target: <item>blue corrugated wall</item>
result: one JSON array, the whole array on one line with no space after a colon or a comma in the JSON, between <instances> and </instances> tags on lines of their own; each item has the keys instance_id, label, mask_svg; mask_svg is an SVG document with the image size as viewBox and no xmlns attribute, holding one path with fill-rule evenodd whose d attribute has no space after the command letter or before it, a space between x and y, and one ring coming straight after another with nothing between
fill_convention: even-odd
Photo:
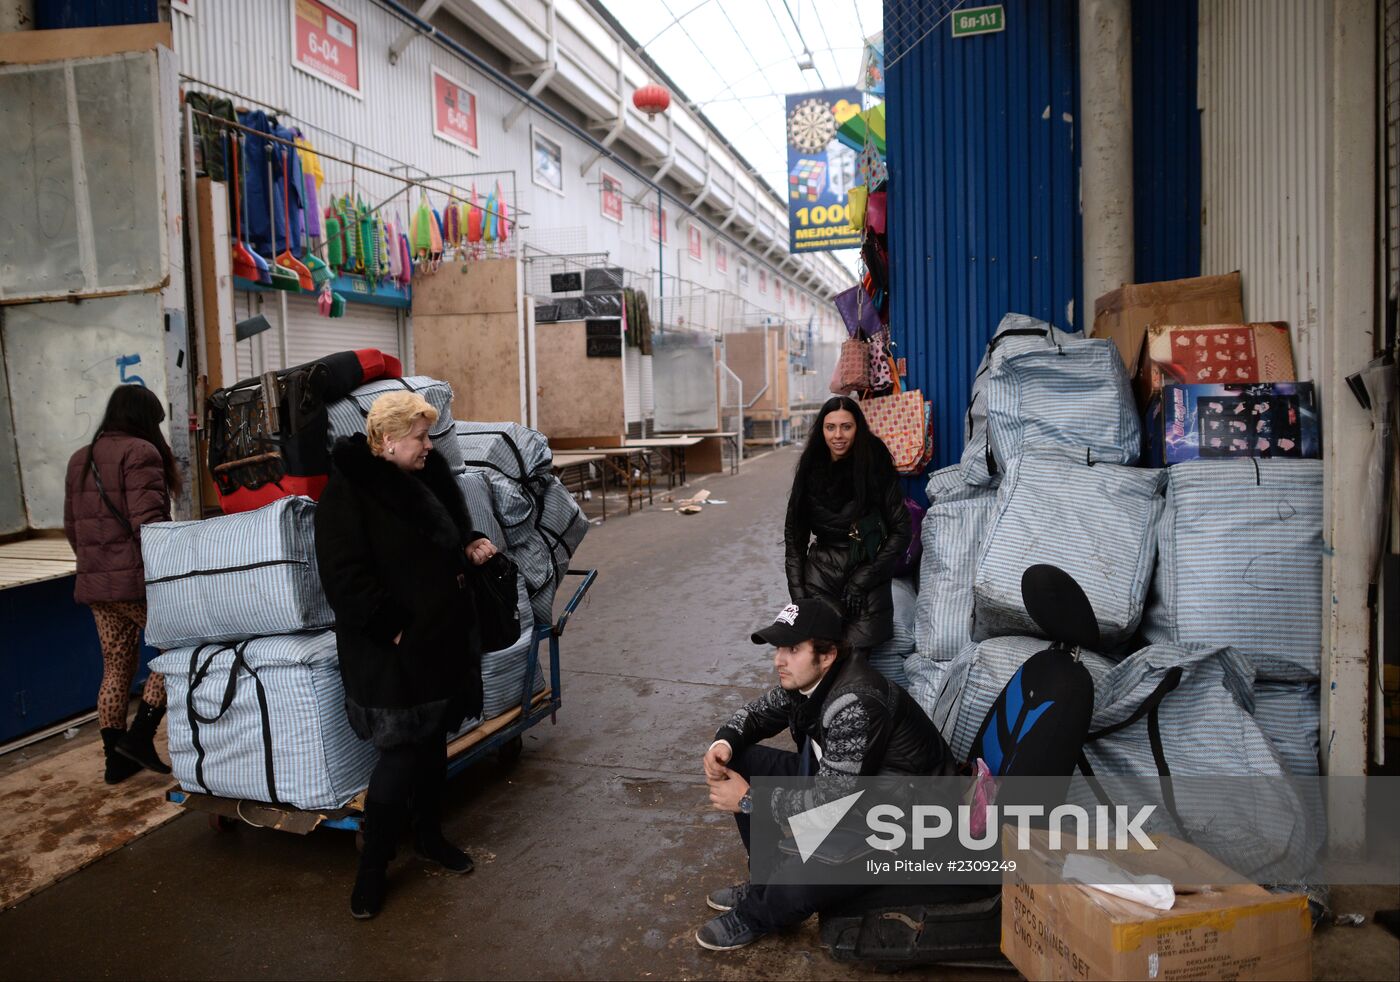
<instances>
[{"instance_id":1,"label":"blue corrugated wall","mask_svg":"<svg viewBox=\"0 0 1400 982\"><path fill-rule=\"evenodd\" d=\"M1063 327L1082 326L1081 240L1075 124L1078 103L1077 0L1004 0L1006 30L997 34L954 39L948 23L936 24L940 5L909 0L886 0L884 12L890 189L891 326L900 354L908 359L909 383L923 390L934 406L935 467L955 463L964 445L963 419L973 374L996 324L1007 311L1027 312Z\"/></svg>"},{"instance_id":2,"label":"blue corrugated wall","mask_svg":"<svg viewBox=\"0 0 1400 982\"><path fill-rule=\"evenodd\" d=\"M1133 72L1135 279L1143 282L1199 276L1201 264L1201 126L1197 100L1198 4L1171 0L1134 0L1132 8L1132 50Z\"/></svg>"},{"instance_id":3,"label":"blue corrugated wall","mask_svg":"<svg viewBox=\"0 0 1400 982\"><path fill-rule=\"evenodd\" d=\"M159 18L159 6L156 0L36 0L34 7L35 25L37 29L85 28L156 22Z\"/></svg>"}]
</instances>

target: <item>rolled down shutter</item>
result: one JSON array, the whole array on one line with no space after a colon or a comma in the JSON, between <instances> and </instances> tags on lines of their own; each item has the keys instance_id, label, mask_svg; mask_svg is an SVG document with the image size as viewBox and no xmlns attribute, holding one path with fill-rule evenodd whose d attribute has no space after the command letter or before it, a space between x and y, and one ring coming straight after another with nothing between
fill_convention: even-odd
<instances>
[{"instance_id":1,"label":"rolled down shutter","mask_svg":"<svg viewBox=\"0 0 1400 982\"><path fill-rule=\"evenodd\" d=\"M345 316L333 319L321 316L313 296L287 296L287 359L289 365L297 365L337 351L371 348L402 358L401 311L395 308L352 302L346 304Z\"/></svg>"}]
</instances>

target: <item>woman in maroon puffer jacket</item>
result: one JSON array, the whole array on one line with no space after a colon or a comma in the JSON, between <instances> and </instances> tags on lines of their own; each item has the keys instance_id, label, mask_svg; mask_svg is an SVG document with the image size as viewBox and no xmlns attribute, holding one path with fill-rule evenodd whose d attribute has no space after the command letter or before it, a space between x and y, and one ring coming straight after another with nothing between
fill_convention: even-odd
<instances>
[{"instance_id":1,"label":"woman in maroon puffer jacket","mask_svg":"<svg viewBox=\"0 0 1400 982\"><path fill-rule=\"evenodd\" d=\"M113 391L101 423L90 445L74 453L67 466L64 531L77 556L76 601L91 606L105 662L98 702L98 715L106 757L105 781L113 785L145 767L163 774L171 771L154 749L153 737L165 710L164 677L152 672L146 680L136 718L128 731L127 708L146 618L144 571L140 543L140 528L149 522L170 521L170 492L180 486L173 455L159 427L166 415L158 397L140 385L126 384Z\"/></svg>"}]
</instances>

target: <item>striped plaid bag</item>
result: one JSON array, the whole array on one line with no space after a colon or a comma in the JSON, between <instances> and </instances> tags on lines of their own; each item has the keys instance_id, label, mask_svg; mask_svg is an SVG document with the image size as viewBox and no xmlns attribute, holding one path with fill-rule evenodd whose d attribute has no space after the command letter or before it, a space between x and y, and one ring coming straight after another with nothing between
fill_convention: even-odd
<instances>
[{"instance_id":1,"label":"striped plaid bag","mask_svg":"<svg viewBox=\"0 0 1400 982\"><path fill-rule=\"evenodd\" d=\"M335 618L322 589L314 549L314 502L302 495L282 498L256 510L203 520L150 524L140 530L148 602L147 643L159 649L328 628Z\"/></svg>"},{"instance_id":2,"label":"striped plaid bag","mask_svg":"<svg viewBox=\"0 0 1400 982\"><path fill-rule=\"evenodd\" d=\"M931 441L930 423L931 408L924 399L920 390L915 389L861 401L861 407L872 432L886 443L894 460L897 472L904 475L917 475L927 466Z\"/></svg>"}]
</instances>

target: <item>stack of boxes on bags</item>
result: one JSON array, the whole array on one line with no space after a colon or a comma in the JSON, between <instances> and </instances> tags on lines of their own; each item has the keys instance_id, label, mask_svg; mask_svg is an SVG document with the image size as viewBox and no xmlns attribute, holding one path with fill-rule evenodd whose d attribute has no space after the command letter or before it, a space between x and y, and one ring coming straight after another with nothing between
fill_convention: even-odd
<instances>
[{"instance_id":1,"label":"stack of boxes on bags","mask_svg":"<svg viewBox=\"0 0 1400 982\"><path fill-rule=\"evenodd\" d=\"M314 500L290 495L253 510L206 520L146 526L142 533L149 611L147 641L163 652L151 665L166 676L169 695L168 734L173 773L184 790L312 810L340 808L365 787L375 760L375 748L352 732L346 714L333 630L333 614L321 588L314 549ZM325 444L364 430L365 417L376 399L386 392L408 390L421 394L439 413L432 444L447 460L463 493L474 525L519 564L520 638L506 649L483 654L484 717L464 722L457 736L527 700L525 678L534 665L531 695L545 688L536 646L536 624L550 622L555 590L588 526L572 497L552 475L545 437L517 424L461 423L452 419L452 390L447 383L421 376L380 379L325 405ZM493 464L478 453L484 442L529 447L532 464L493 481ZM235 510L234 501L257 499L241 491L223 498L226 510Z\"/></svg>"},{"instance_id":2,"label":"stack of boxes on bags","mask_svg":"<svg viewBox=\"0 0 1400 982\"><path fill-rule=\"evenodd\" d=\"M1129 379L1152 375L1134 360L1129 373L1114 315L1169 326L1192 316L1190 305L1143 311L1115 295L1089 339L1017 313L1003 318L974 380L966 421L967 445L960 464L931 474L922 531L923 552L910 632L915 649L904 659L902 680L964 760L992 703L1021 664L1045 646L1021 599L1021 575L1030 564L1049 563L1064 569L1080 583L1099 618L1103 651L1081 654L1095 682L1095 706L1085 758L1096 775L1203 777L1222 775L1271 777L1318 773L1322 472L1313 443L1200 444L1195 459L1177 456L1166 469L1142 466L1143 414ZM1240 856L1249 842L1250 875L1268 883L1270 867L1314 855L1323 835L1321 805L1285 781L1270 783L1277 801L1266 817L1236 818L1222 796L1198 795L1157 810L1159 830ZM1287 393L1281 409L1271 403L1251 419L1259 435L1291 411ZM1251 332L1253 325L1217 326L1225 319L1217 302L1205 305L1215 333ZM1173 399L1172 368L1159 366L1157 399ZM1275 398L1253 378L1238 380L1244 398ZM1223 398L1182 384L1185 405ZM1114 728L1146 706L1143 723ZM1235 308L1225 310L1238 323L1238 275L1234 275ZM1162 414L1147 411L1148 425L1162 427ZM1188 280L1188 296L1201 293L1200 283ZM1310 383L1289 382L1293 391L1310 391ZM1285 370L1270 356L1271 378ZM1138 334L1134 351L1151 348Z\"/></svg>"}]
</instances>

